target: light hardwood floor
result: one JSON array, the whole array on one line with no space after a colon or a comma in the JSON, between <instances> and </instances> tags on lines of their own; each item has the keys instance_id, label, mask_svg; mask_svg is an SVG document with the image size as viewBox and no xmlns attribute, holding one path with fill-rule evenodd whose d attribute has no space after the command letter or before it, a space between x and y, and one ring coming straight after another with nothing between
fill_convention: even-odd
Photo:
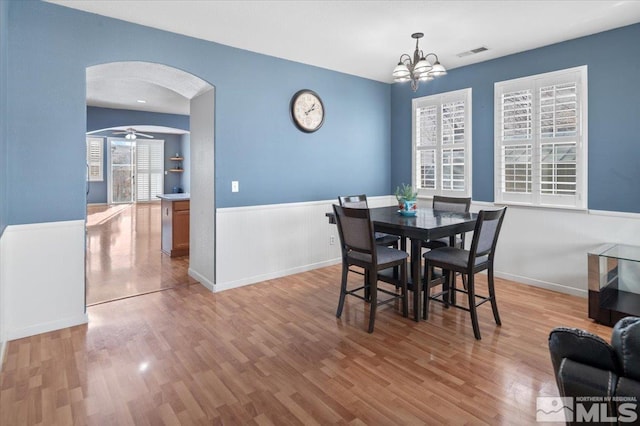
<instances>
[{"instance_id":1,"label":"light hardwood floor","mask_svg":"<svg viewBox=\"0 0 640 426\"><path fill-rule=\"evenodd\" d=\"M587 300L498 279L496 286L503 327L494 325L490 307L483 305L479 312L483 340L475 341L467 313L433 304L430 321L417 323L401 316L391 304L379 309L374 334L365 333L366 310L363 301L348 297L342 319L335 319L341 267L333 266L215 294L196 283L88 308L89 324L9 342L0 380L0 425L50 425L91 424L95 425L226 424L353 424L495 424L516 425L535 424L535 397L557 395L547 348L548 332L557 325L587 328L609 341L610 329L587 320Z\"/></svg>"},{"instance_id":2,"label":"light hardwood floor","mask_svg":"<svg viewBox=\"0 0 640 426\"><path fill-rule=\"evenodd\" d=\"M172 258L161 252L161 212L160 203L140 203L132 205L88 206L87 234L86 289L87 305L90 305L165 289L196 282L188 276L188 257Z\"/></svg>"}]
</instances>

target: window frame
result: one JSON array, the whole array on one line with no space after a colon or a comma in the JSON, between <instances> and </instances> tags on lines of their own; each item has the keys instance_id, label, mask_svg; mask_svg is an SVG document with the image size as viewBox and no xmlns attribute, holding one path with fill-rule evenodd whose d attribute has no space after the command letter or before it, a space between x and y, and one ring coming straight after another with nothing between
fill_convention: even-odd
<instances>
[{"instance_id":1,"label":"window frame","mask_svg":"<svg viewBox=\"0 0 640 426\"><path fill-rule=\"evenodd\" d=\"M587 65L498 82L494 84L494 200L498 204L522 205L536 207L586 210L588 205L587 200L588 168L588 90ZM576 83L576 136L567 136L541 137L541 108L540 89L548 86ZM544 186L542 149L543 145L558 144L573 144L575 141L575 177L575 195L557 194L545 194L542 188ZM531 122L530 137L517 139L503 140L503 128L502 117L503 111L502 94L527 90L531 92ZM531 159L531 192L505 192L505 172L503 175L503 148L510 146L530 145ZM560 162L552 164L557 167Z\"/></svg>"},{"instance_id":2,"label":"window frame","mask_svg":"<svg viewBox=\"0 0 640 426\"><path fill-rule=\"evenodd\" d=\"M456 197L470 197L472 192L472 87L412 99L412 118L411 122L412 130L412 159L411 168L412 184L420 197L431 197L438 195ZM442 106L445 104L458 101L464 101L464 139L462 143L444 144L443 139ZM443 189L443 160L445 151L459 149L464 148L464 182L462 190ZM418 147L417 141L417 109L432 107L437 107L436 130L436 144L431 148ZM435 150L435 189L421 188L419 181L417 160L418 152Z\"/></svg>"}]
</instances>

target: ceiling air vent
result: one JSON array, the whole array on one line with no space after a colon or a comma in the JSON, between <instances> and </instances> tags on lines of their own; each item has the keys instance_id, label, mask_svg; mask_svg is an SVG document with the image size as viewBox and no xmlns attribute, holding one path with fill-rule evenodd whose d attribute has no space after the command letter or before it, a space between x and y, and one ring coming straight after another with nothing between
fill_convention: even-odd
<instances>
[{"instance_id":1,"label":"ceiling air vent","mask_svg":"<svg viewBox=\"0 0 640 426\"><path fill-rule=\"evenodd\" d=\"M488 50L487 48L483 46L484 47L480 47L473 49L457 54L456 56L461 58L464 57L479 53Z\"/></svg>"}]
</instances>

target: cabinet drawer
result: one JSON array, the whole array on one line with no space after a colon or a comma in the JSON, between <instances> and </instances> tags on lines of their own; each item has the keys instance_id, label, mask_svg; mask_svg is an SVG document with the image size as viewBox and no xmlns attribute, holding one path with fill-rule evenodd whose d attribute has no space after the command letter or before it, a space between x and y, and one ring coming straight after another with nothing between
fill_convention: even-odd
<instances>
[{"instance_id":1,"label":"cabinet drawer","mask_svg":"<svg viewBox=\"0 0 640 426\"><path fill-rule=\"evenodd\" d=\"M190 201L174 201L173 204L173 210L176 211L180 211L189 210L190 208Z\"/></svg>"}]
</instances>

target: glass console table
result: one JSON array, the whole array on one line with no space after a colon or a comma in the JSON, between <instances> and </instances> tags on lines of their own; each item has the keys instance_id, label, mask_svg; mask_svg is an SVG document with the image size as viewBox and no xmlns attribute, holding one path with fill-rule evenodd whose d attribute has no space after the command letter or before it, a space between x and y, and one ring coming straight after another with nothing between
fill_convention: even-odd
<instances>
[{"instance_id":1,"label":"glass console table","mask_svg":"<svg viewBox=\"0 0 640 426\"><path fill-rule=\"evenodd\" d=\"M588 281L589 317L603 324L612 326L620 319L627 316L640 316L640 247L618 244L605 244L588 253Z\"/></svg>"}]
</instances>

